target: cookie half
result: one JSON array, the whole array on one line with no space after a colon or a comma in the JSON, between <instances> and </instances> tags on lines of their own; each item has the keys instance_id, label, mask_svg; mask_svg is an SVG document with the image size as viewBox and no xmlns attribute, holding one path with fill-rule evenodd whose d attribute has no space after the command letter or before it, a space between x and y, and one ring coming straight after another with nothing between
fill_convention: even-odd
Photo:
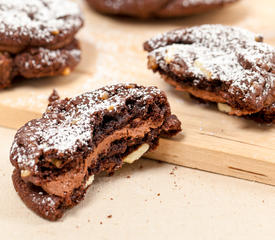
<instances>
[{"instance_id":1,"label":"cookie half","mask_svg":"<svg viewBox=\"0 0 275 240\"><path fill-rule=\"evenodd\" d=\"M226 4L232 3L238 0L135 0L131 1L125 0L87 0L90 6L99 12L106 14L120 15L136 17L141 18L160 17L162 18L171 17L186 16L200 13L214 9L222 7Z\"/></svg>"},{"instance_id":2,"label":"cookie half","mask_svg":"<svg viewBox=\"0 0 275 240\"><path fill-rule=\"evenodd\" d=\"M111 173L120 168L124 162L131 163L139 158L145 153L156 148L161 135L172 136L178 133L181 129L181 124L177 117L171 114L170 108L165 93L154 87L144 87L133 84L120 84L105 87L70 99L58 100L55 94L42 118L30 121L17 132L11 150L10 160L14 167L13 180L16 191L28 207L44 218L51 220L56 220L62 216L65 210L74 206L83 198L95 175L104 171Z\"/></svg>"},{"instance_id":3,"label":"cookie half","mask_svg":"<svg viewBox=\"0 0 275 240\"><path fill-rule=\"evenodd\" d=\"M13 78L19 76L30 78L34 78L59 75L65 72L67 75L77 65L80 60L80 47L74 36L83 25L83 20L81 12L77 4L69 0L15 0L11 1L7 0L0 0L0 74L0 88L2 88L10 86Z\"/></svg>"},{"instance_id":4,"label":"cookie half","mask_svg":"<svg viewBox=\"0 0 275 240\"><path fill-rule=\"evenodd\" d=\"M179 90L188 92L196 97L204 100L218 103L219 109L232 115L253 117L258 118L262 116L262 121L270 122L274 122L274 118L275 88L275 48L263 42L263 37L240 28L220 25L203 25L200 26L176 30L163 34L159 35L144 43L144 49L149 52L148 59L148 67L155 72L159 72L165 81L176 87Z\"/></svg>"}]
</instances>

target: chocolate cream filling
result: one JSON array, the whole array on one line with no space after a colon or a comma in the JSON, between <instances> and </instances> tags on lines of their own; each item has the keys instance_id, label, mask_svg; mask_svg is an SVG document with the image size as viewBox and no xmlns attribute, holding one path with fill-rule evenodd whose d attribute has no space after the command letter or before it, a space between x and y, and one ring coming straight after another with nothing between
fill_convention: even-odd
<instances>
[{"instance_id":1,"label":"chocolate cream filling","mask_svg":"<svg viewBox=\"0 0 275 240\"><path fill-rule=\"evenodd\" d=\"M108 153L112 143L118 140L128 138L134 139L138 138L142 138L153 129L159 128L163 123L162 121L158 121L158 122L150 120L146 121L143 121L139 119L134 120L143 122L137 127L131 129L130 124L127 125L123 128L114 132L110 135L105 138L97 146L89 155L79 166L57 176L50 180L39 179L36 177L31 177L27 180L38 186L42 187L48 194L52 194L57 196L64 197L71 195L74 190L80 187L87 178L88 174L88 169L91 165L97 161L99 155Z\"/></svg>"},{"instance_id":2,"label":"chocolate cream filling","mask_svg":"<svg viewBox=\"0 0 275 240\"><path fill-rule=\"evenodd\" d=\"M230 110L226 112L230 115L242 116L249 115L253 115L259 113L263 114L264 115L266 111L267 113L266 108L265 108L259 111L260 110L249 111L241 109L238 109L230 104L222 95L221 92L212 92L204 90L194 88L194 87L180 83L172 78L162 74L162 77L165 81L173 86L178 90L187 92L197 98L202 99L206 101L218 103L227 104L230 109ZM273 104L269 105L272 106Z\"/></svg>"}]
</instances>

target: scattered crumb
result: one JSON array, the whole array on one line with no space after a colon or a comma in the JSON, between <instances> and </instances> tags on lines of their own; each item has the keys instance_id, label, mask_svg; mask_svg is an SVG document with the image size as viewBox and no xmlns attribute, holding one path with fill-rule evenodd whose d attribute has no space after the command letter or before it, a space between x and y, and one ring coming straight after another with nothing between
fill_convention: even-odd
<instances>
[{"instance_id":1,"label":"scattered crumb","mask_svg":"<svg viewBox=\"0 0 275 240\"><path fill-rule=\"evenodd\" d=\"M90 223L90 219L88 219L89 224Z\"/></svg>"},{"instance_id":2,"label":"scattered crumb","mask_svg":"<svg viewBox=\"0 0 275 240\"><path fill-rule=\"evenodd\" d=\"M127 176L126 178L131 178L131 176Z\"/></svg>"},{"instance_id":3,"label":"scattered crumb","mask_svg":"<svg viewBox=\"0 0 275 240\"><path fill-rule=\"evenodd\" d=\"M107 218L112 218L112 215L108 215Z\"/></svg>"},{"instance_id":4,"label":"scattered crumb","mask_svg":"<svg viewBox=\"0 0 275 240\"><path fill-rule=\"evenodd\" d=\"M262 200L262 204L263 203L266 201Z\"/></svg>"},{"instance_id":5,"label":"scattered crumb","mask_svg":"<svg viewBox=\"0 0 275 240\"><path fill-rule=\"evenodd\" d=\"M160 196L160 193L158 193L157 196Z\"/></svg>"},{"instance_id":6,"label":"scattered crumb","mask_svg":"<svg viewBox=\"0 0 275 240\"><path fill-rule=\"evenodd\" d=\"M175 171L179 168L176 166L174 167L173 167L170 173L170 175L172 175L176 176L175 173Z\"/></svg>"},{"instance_id":7,"label":"scattered crumb","mask_svg":"<svg viewBox=\"0 0 275 240\"><path fill-rule=\"evenodd\" d=\"M110 198L110 200L115 200L112 198Z\"/></svg>"},{"instance_id":8,"label":"scattered crumb","mask_svg":"<svg viewBox=\"0 0 275 240\"><path fill-rule=\"evenodd\" d=\"M79 225L76 225L76 228L79 229Z\"/></svg>"},{"instance_id":9,"label":"scattered crumb","mask_svg":"<svg viewBox=\"0 0 275 240\"><path fill-rule=\"evenodd\" d=\"M53 89L53 91L48 99L49 103L51 103L55 101L60 99L60 97L56 89Z\"/></svg>"},{"instance_id":10,"label":"scattered crumb","mask_svg":"<svg viewBox=\"0 0 275 240\"><path fill-rule=\"evenodd\" d=\"M100 224L102 225L103 224L101 220Z\"/></svg>"}]
</instances>

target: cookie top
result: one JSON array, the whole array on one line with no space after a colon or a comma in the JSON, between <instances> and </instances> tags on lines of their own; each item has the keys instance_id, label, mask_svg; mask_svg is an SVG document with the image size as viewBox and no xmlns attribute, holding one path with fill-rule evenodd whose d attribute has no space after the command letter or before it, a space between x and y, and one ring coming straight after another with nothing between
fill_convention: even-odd
<instances>
[{"instance_id":1,"label":"cookie top","mask_svg":"<svg viewBox=\"0 0 275 240\"><path fill-rule=\"evenodd\" d=\"M234 2L238 0L129 0L87 0L90 5L98 11L109 14L121 15L125 15L139 17L143 18L150 17L163 17L184 16L206 11L210 9L215 8L219 6L223 6L224 4Z\"/></svg>"},{"instance_id":2,"label":"cookie top","mask_svg":"<svg viewBox=\"0 0 275 240\"><path fill-rule=\"evenodd\" d=\"M52 159L57 159L61 157L66 157L66 159L73 159L74 155L79 156L81 149L86 152L90 152L95 145L93 141L93 132L96 125L100 124L104 116L114 112L124 115L120 112L134 101L136 106L143 106L142 112L146 113L146 107L147 103L152 102L158 97L163 99L167 102L165 94L155 87L144 87L133 84L120 84L109 86L90 92L81 95L70 99L58 100L51 103L48 107L42 118L30 121L17 132L11 151L11 161L13 165L21 169L27 169L33 172L37 171L37 164L41 156L44 156L48 153Z\"/></svg>"},{"instance_id":3,"label":"cookie top","mask_svg":"<svg viewBox=\"0 0 275 240\"><path fill-rule=\"evenodd\" d=\"M263 43L263 37L240 28L220 25L204 25L200 26L176 30L163 34L158 35L145 43L144 48L149 52L149 67L164 74L169 76L179 82L185 83L192 82L193 87L205 85L207 83L215 85L215 89L203 89L211 91L218 91L223 98L232 103L231 106L241 109L247 109L253 112L257 112L269 105L275 102L275 48L267 44Z\"/></svg>"},{"instance_id":4,"label":"cookie top","mask_svg":"<svg viewBox=\"0 0 275 240\"><path fill-rule=\"evenodd\" d=\"M62 45L67 44L66 39L73 39L73 36L79 29L83 25L83 21L80 9L77 4L68 0L0 0L0 46L3 51L7 46L7 52L10 46L24 47L29 46L51 46L56 45L56 49Z\"/></svg>"}]
</instances>

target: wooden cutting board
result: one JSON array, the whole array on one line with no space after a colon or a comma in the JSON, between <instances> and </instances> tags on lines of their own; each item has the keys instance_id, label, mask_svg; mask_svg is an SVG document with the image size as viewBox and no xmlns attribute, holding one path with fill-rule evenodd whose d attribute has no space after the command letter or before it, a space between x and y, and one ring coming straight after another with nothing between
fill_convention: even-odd
<instances>
[{"instance_id":1,"label":"wooden cutting board","mask_svg":"<svg viewBox=\"0 0 275 240\"><path fill-rule=\"evenodd\" d=\"M12 128L17 128L23 125L28 120L39 117L46 107L48 98L53 88L57 89L62 97L70 97L109 84L121 82L134 82L145 85L155 85L166 91L172 107L172 111L177 114L183 124L183 132L173 139L162 139L158 150L147 155L148 158L160 160L185 166L275 185L275 127L257 124L251 121L226 115L217 111L215 108L199 104L190 99L185 94L177 92L146 67L146 54L142 48L142 43L159 32L164 32L176 28L208 23L217 23L240 26L263 34L266 42L275 45L274 14L275 0L242 0L240 2L223 9L192 17L178 19L162 20L138 21L127 18L112 18L95 13L87 7L85 3L81 2L86 18L85 26L78 36L82 43L83 55L83 60L74 73L67 77L62 77L46 79L24 80L15 83L12 88L0 92L0 125Z\"/></svg>"}]
</instances>

